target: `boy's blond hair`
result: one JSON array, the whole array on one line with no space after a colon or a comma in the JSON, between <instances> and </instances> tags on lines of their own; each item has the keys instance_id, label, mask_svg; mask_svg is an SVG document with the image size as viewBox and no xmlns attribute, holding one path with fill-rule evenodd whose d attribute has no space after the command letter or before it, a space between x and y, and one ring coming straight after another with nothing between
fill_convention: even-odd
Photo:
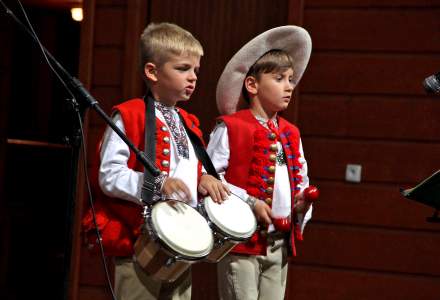
<instances>
[{"instance_id":1,"label":"boy's blond hair","mask_svg":"<svg viewBox=\"0 0 440 300\"><path fill-rule=\"evenodd\" d=\"M146 27L141 36L140 43L140 66L142 71L146 63L151 62L155 64L159 67L165 63L169 59L170 55L180 55L184 54L198 56L203 56L203 49L199 41L188 31L172 23L151 23Z\"/></svg>"}]
</instances>

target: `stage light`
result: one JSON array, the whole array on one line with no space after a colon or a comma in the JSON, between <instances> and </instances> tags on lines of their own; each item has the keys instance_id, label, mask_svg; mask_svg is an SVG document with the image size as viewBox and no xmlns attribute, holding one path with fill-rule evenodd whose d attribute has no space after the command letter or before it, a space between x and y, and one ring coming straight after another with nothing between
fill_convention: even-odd
<instances>
[{"instance_id":1,"label":"stage light","mask_svg":"<svg viewBox=\"0 0 440 300\"><path fill-rule=\"evenodd\" d=\"M78 8L71 8L71 13L72 19L79 22L83 20L83 10L84 9L76 7Z\"/></svg>"}]
</instances>

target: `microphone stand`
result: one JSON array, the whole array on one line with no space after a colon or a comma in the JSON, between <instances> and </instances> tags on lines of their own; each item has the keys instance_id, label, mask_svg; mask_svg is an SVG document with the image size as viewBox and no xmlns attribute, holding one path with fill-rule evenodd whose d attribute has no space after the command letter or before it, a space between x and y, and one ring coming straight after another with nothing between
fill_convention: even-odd
<instances>
[{"instance_id":1,"label":"microphone stand","mask_svg":"<svg viewBox=\"0 0 440 300\"><path fill-rule=\"evenodd\" d=\"M68 104L81 119L83 118L83 113L85 109L80 110L80 106L77 102L75 98L82 99L81 103L86 109L90 107L95 110L98 114L118 135L136 155L136 159L155 177L160 174L160 170L149 160L144 152L140 151L114 123L110 117L103 111L98 102L86 89L78 79L70 75L43 45L39 41L35 35L24 25L4 3L2 0L0 0L0 4L5 9L5 13L15 21L19 26L23 30L41 47L41 49L50 61L50 65L57 67L57 73L64 78L59 80L66 82L66 89L72 94L72 99L67 99ZM73 232L71 226L74 220L74 212L76 192L75 186L76 186L77 174L81 141L81 135L80 128L75 128L71 140L67 142L72 146L71 176L69 182L69 203L67 204L66 215L67 228L66 231L66 242L64 254L64 299L68 299L68 291L70 278L72 237Z\"/></svg>"}]
</instances>

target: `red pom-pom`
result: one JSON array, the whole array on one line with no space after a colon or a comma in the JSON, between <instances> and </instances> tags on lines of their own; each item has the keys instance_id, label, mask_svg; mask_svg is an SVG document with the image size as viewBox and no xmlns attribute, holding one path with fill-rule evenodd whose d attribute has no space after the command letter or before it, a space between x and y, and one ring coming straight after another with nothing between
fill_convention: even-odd
<instances>
[{"instance_id":1,"label":"red pom-pom","mask_svg":"<svg viewBox=\"0 0 440 300\"><path fill-rule=\"evenodd\" d=\"M307 201L311 202L315 202L319 197L319 191L317 187L315 186L308 186L304 191L304 199Z\"/></svg>"},{"instance_id":2,"label":"red pom-pom","mask_svg":"<svg viewBox=\"0 0 440 300\"><path fill-rule=\"evenodd\" d=\"M291 221L288 219L290 218L274 218L273 217L272 222L276 230L282 232L286 232L290 231L291 225Z\"/></svg>"}]
</instances>

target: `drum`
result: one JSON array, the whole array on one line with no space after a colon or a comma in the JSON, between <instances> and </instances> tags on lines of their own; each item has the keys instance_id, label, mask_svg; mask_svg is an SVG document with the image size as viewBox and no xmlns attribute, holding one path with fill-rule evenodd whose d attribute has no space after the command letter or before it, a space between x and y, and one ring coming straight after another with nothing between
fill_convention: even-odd
<instances>
[{"instance_id":1,"label":"drum","mask_svg":"<svg viewBox=\"0 0 440 300\"><path fill-rule=\"evenodd\" d=\"M256 219L252 210L247 203L235 195L231 194L226 201L220 204L215 203L210 197L205 197L199 205L199 210L207 219L214 233L214 248L206 259L208 262L218 262L238 243L247 241L253 234L257 227Z\"/></svg>"},{"instance_id":2,"label":"drum","mask_svg":"<svg viewBox=\"0 0 440 300\"><path fill-rule=\"evenodd\" d=\"M214 241L212 231L206 220L197 210L186 204L179 201L170 200L154 204L151 208L146 207L144 214L145 224L141 233L134 246L136 260L143 270L152 277L157 280L171 282L175 280L194 262L204 259L212 250Z\"/></svg>"}]
</instances>

